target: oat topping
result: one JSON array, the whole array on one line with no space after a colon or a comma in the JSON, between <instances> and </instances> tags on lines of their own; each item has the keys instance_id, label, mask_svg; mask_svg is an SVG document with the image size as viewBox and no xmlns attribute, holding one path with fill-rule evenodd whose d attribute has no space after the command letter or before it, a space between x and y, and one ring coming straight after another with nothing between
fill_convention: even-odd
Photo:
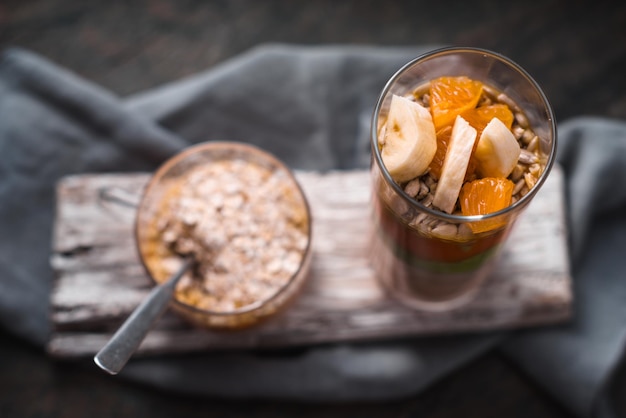
<instances>
[{"instance_id":1,"label":"oat topping","mask_svg":"<svg viewBox=\"0 0 626 418\"><path fill-rule=\"evenodd\" d=\"M229 312L269 298L282 288L298 270L308 244L308 215L306 205L295 182L286 171L238 159L226 159L195 167L182 178L171 180L154 224L154 237L157 250L148 264L159 265L165 275L174 271L182 256L190 254L197 260L196 267L179 281L176 297L182 302L215 312Z\"/></svg>"}]
</instances>

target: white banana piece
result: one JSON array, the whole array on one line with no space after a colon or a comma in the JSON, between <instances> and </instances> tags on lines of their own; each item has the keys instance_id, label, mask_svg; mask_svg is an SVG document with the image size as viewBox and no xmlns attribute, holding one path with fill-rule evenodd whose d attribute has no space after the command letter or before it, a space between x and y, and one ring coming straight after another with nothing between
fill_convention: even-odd
<instances>
[{"instance_id":1,"label":"white banana piece","mask_svg":"<svg viewBox=\"0 0 626 418\"><path fill-rule=\"evenodd\" d=\"M384 138L381 154L384 165L394 180L399 183L408 181L425 173L433 158L437 148L436 133L430 112L419 104L401 96L393 95L385 127Z\"/></svg>"},{"instance_id":2,"label":"white banana piece","mask_svg":"<svg viewBox=\"0 0 626 418\"><path fill-rule=\"evenodd\" d=\"M478 164L477 170L482 177L508 177L516 165L518 161L521 151L519 144L512 133L503 122L497 118L493 118L485 128L482 133L479 140L474 154Z\"/></svg>"},{"instance_id":3,"label":"white banana piece","mask_svg":"<svg viewBox=\"0 0 626 418\"><path fill-rule=\"evenodd\" d=\"M457 116L454 123L450 139L442 167L441 175L437 186L432 204L443 211L448 213L452 213L455 207L464 179L477 135L477 131L464 119L460 116Z\"/></svg>"}]
</instances>

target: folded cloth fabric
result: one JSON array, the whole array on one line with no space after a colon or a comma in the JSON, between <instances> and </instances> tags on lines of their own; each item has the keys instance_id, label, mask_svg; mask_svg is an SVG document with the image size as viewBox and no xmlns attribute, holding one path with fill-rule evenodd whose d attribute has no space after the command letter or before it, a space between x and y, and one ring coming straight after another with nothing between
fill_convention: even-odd
<instances>
[{"instance_id":1,"label":"folded cloth fabric","mask_svg":"<svg viewBox=\"0 0 626 418\"><path fill-rule=\"evenodd\" d=\"M202 141L231 140L253 143L273 153L294 168L318 170L364 168L369 164L369 125L374 103L386 80L405 62L434 47L404 48L358 47L310 47L271 45L256 48L199 75L122 100L31 53L16 48L5 51L0 62L0 231L0 323L5 329L42 346L50 333L47 310L52 273L48 262L54 210L54 183L61 177L71 173L151 170L184 146ZM498 347L579 416L588 416L600 408L607 417L611 410L604 409L607 381L619 363L624 342L626 307L621 304L626 288L620 281L626 262L620 251L626 241L626 189L626 123L596 118L579 118L559 125L559 159L565 168L575 284L576 316L570 324L509 334L499 333L416 339L366 344L342 344L267 354L258 352L186 355L162 359L146 358L131 361L120 376L171 390L231 397L281 398L331 401L389 399L413 394L483 352Z\"/></svg>"},{"instance_id":2,"label":"folded cloth fabric","mask_svg":"<svg viewBox=\"0 0 626 418\"><path fill-rule=\"evenodd\" d=\"M586 416L606 404L607 382L622 357L626 339L626 261L624 254L626 245L626 123L594 118L578 118L559 125L559 144L558 158L565 170L571 247L571 266L574 279L575 315L571 323L558 327L530 330L518 333L504 344L504 350L543 386L573 410Z\"/></svg>"}]
</instances>

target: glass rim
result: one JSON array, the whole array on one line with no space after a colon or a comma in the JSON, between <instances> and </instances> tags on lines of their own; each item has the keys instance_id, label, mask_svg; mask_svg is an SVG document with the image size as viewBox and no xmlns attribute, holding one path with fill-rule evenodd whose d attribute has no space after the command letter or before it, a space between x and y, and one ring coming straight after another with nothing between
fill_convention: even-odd
<instances>
[{"instance_id":1,"label":"glass rim","mask_svg":"<svg viewBox=\"0 0 626 418\"><path fill-rule=\"evenodd\" d=\"M290 289L302 274L308 274L307 270L312 253L312 219L311 208L303 189L292 170L283 162L271 153L251 144L233 141L208 141L189 146L182 150L165 161L151 176L146 185L137 208L134 226L134 233L135 243L142 266L154 285L161 284L154 277L146 261L141 249L140 236L140 223L141 211L148 197L149 193L170 170L190 156L196 153L212 149L237 150L249 155L256 155L280 169L285 171L298 191L302 199L307 216L307 243L297 270L290 276L289 280L275 291L270 297L256 301L241 308L225 312L206 309L185 303L173 296L170 302L180 309L207 316L227 318L256 312L276 301Z\"/></svg>"},{"instance_id":2,"label":"glass rim","mask_svg":"<svg viewBox=\"0 0 626 418\"><path fill-rule=\"evenodd\" d=\"M426 52L410 60L396 71L386 83L378 98L373 114L370 129L371 146L374 158L384 178L397 194L409 205L418 207L422 211L438 219L456 223L470 223L497 218L506 214L513 213L527 205L535 194L540 190L551 170L556 158L557 142L557 134L555 116L551 105L547 97L539 85L526 70L509 58L499 53L482 48L470 47L443 47ZM378 147L378 118L384 101L396 81L410 68L422 61L444 55L460 54L468 53L478 55L483 55L499 61L514 69L522 75L539 95L547 111L552 141L550 152L545 168L534 186L516 202L498 211L483 215L459 215L451 214L428 207L411 197L395 182L382 161L382 156Z\"/></svg>"}]
</instances>

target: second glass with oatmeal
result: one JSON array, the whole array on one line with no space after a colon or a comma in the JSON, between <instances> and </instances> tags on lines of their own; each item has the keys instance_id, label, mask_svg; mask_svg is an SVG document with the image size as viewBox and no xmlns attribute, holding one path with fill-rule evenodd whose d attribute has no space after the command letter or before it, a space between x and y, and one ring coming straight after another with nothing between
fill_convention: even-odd
<instances>
[{"instance_id":1,"label":"second glass with oatmeal","mask_svg":"<svg viewBox=\"0 0 626 418\"><path fill-rule=\"evenodd\" d=\"M493 52L474 48L444 48L418 57L401 68L389 81L380 95L374 114L371 133L373 158L371 167L373 222L370 258L377 277L393 296L410 306L430 310L448 310L459 306L471 299L492 270L502 247L516 219L533 198L549 173L555 157L556 131L553 111L542 90L526 71L506 57Z\"/></svg>"}]
</instances>

